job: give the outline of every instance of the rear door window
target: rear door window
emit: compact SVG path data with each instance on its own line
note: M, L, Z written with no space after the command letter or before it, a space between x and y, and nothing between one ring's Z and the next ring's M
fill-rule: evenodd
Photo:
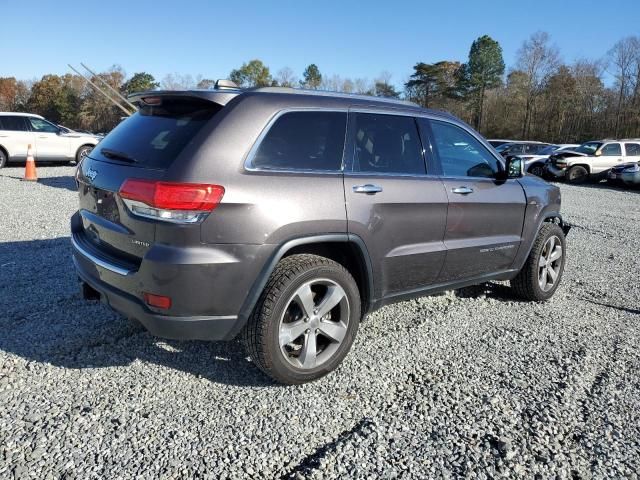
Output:
M18 116L2 116L0 120L3 130L14 131L28 131L28 129L24 117Z
M277 118L264 136L257 148L251 162L253 168L271 170L341 171L346 128L347 116L346 112L315 111L296 111L284 113Z
M638 143L625 143L625 148L627 157L628 156L640 156L640 144Z
M167 169L202 128L222 107L214 103L198 99L164 97L160 97L160 104L142 106L138 112L123 121L92 150L90 157L100 161L129 163L133 166L157 169Z
M422 146L415 119L413 117L382 114L355 113L354 125L355 145L354 160L352 170L355 172L372 173L422 175L426 174L425 162L422 153Z

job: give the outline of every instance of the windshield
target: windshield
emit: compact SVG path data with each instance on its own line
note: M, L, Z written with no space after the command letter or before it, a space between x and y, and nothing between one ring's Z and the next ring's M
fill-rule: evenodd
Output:
M599 149L602 144L601 142L587 142L572 150L579 153L583 153L588 155L592 155L593 154Z

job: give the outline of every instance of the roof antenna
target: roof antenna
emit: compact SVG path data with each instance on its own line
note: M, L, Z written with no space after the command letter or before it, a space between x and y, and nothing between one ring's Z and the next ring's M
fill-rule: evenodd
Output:
M124 112L128 116L132 115L132 113L136 113L128 110L118 101L102 89L91 80L77 70L68 63L69 68L70 68L76 73L93 87L97 92L101 94ZM138 110L134 107L136 112Z
M234 82L230 80L226 79L217 79L215 83L214 88L219 90L224 89L239 89L239 86Z

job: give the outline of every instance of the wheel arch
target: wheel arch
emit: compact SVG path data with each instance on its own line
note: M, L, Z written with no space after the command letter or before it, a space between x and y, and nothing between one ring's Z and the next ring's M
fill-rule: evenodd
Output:
M10 159L10 156L8 151L6 147L3 146L5 145L0 144L0 152L1 150L4 154L6 158L6 163L8 163Z
M588 163L584 163L576 162L578 163L573 163L567 166L567 171L572 168L575 167L579 166L585 168L590 175L591 173L591 168L589 164Z
M74 157L77 162L78 160L78 155L81 149L85 147L91 147L92 149L96 147L97 144L88 143L84 142L86 143L83 143L76 148L76 151Z
M237 325L229 335L229 338L233 338L240 332L247 322L274 269L280 260L288 256L303 253L320 255L331 259L344 266L352 275L356 281L361 294L363 315L370 311L373 303L373 277L371 261L364 241L356 235L344 233L337 234L326 234L294 238L280 245L264 266L249 292L238 315Z

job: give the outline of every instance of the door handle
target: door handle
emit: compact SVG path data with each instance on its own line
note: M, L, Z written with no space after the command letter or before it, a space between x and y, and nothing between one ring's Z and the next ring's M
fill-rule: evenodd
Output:
M363 185L354 185L353 188L353 192L356 193L362 193L372 195L383 191L382 187L381 187L377 185L370 184L367 184Z
M40 136L37 138L46 139L50 137L46 136L42 135L44 136Z
M461 186L452 189L452 192L456 194L466 195L474 192L475 191L471 188L466 186Z

